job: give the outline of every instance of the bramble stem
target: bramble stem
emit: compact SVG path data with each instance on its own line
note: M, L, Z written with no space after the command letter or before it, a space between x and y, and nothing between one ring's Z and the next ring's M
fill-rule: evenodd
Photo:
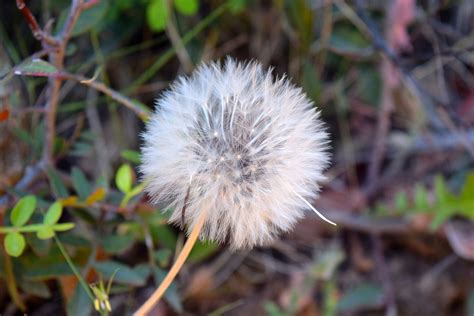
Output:
M180 253L175 262L168 273L165 278L159 286L146 302L134 313L134 316L146 316L161 298L172 282L183 265L185 261L189 255L193 247L197 240L203 226L206 218L206 212L202 212L191 232L188 239Z

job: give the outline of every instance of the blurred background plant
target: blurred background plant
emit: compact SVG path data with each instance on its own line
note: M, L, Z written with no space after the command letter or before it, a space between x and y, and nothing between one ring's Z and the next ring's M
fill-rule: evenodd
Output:
M256 59L279 74L287 73L315 101L330 129L334 157L327 184L315 205L339 225L335 229L310 216L300 223L295 231L269 247L231 254L224 246L205 243L197 244L185 268L157 308L155 314L270 315L474 315L474 163L474 4L471 0L427 1L401 0L388 1L298 0L159 0L19 1L7 0L0 6L0 227L0 315L54 315L127 314L131 314L159 284L185 239L180 231L166 224L167 218L144 197L135 167L139 162L139 134L156 97L179 75L190 73L200 62L231 55L239 59Z

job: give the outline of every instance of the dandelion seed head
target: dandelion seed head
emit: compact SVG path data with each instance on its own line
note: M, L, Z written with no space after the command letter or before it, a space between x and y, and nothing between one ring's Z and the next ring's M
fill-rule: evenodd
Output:
M279 234L292 228L308 207L306 200L315 198L319 190L319 184L325 177L321 174L328 165L329 157L327 150L328 136L313 104L300 88L296 87L285 77L275 79L271 70L266 70L257 62L239 63L229 58L223 63L212 63L201 66L189 77L181 77L157 102L155 111L148 123L143 138L141 173L148 179L147 191L154 201L169 201L169 207L174 210L170 218L171 223L181 224L183 206L185 206L184 221L188 229L192 229L201 212L206 212L206 221L200 235L202 239L228 243L234 248L246 248L266 244Z

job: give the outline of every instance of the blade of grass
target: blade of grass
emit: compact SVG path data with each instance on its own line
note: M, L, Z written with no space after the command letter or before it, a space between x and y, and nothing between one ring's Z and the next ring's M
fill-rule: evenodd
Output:
M174 46L167 50L164 54L160 56L155 63L150 66L145 72L127 87L124 91L125 94L128 94L154 76L158 70L160 70L174 55L178 47ZM216 19L228 8L228 1L217 8L201 21L192 29L185 34L182 38L181 44L185 45L191 40L198 34L202 31Z
M62 243L56 235L54 237L55 241L63 256L67 262L70 268L74 274L77 278L84 290L87 294L91 300L92 303L94 303L94 297L87 283L82 276L76 267L71 258L68 254Z

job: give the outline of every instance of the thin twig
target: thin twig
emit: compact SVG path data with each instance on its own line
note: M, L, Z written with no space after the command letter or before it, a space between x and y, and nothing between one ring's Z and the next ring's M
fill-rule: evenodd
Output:
M383 84L382 95L382 105L378 112L377 121L376 134L370 162L367 175L367 180L368 184L367 191L372 192L374 187L376 186L383 159L385 155L386 147L386 142L390 127L390 118L394 109L393 94L392 88L386 82ZM382 62L382 72L388 72L391 66L385 57Z
M365 23L375 49L379 50L399 71L406 85L420 100L423 105L434 128L441 131L447 129L451 131L453 135L462 139L461 145L463 146L467 153L474 157L474 146L470 143L468 139L464 138L463 133L457 129L448 112L450 110L442 102L438 100L426 91L407 68L402 64L398 55L387 43L373 20L369 16L364 8L364 0L355 0L356 11L361 21ZM373 195L377 189L374 180L371 185L367 188L367 195ZM375 164L371 175L376 174L379 167ZM381 162L381 158L379 158L379 163Z
M63 72L62 75L65 79L73 80L78 82L103 93L108 96L115 101L125 106L137 114L143 120L147 119L150 113L143 108L139 106L130 99L122 94L110 88L103 83L88 79L84 76L67 73Z
M364 8L363 0L355 0L356 10L358 17L365 23L375 49L379 51L383 54L399 69L405 80L414 91L413 92L418 96L425 106L431 120L431 123L438 129L442 130L445 126L437 116L435 110L436 106L443 106L436 102L431 95L426 92L421 86L418 81L414 79L410 71L403 66L399 58L392 48L388 46L388 45L383 37L374 21L369 17Z
M386 218L375 219L372 217L353 214L355 213L350 213L344 210L324 210L324 213L334 221L337 222L339 228L362 232L372 234L404 234L415 233L416 229L408 222L402 219Z
M373 251L377 268L379 276L384 288L384 297L386 308L386 316L394 316L398 315L396 301L393 284L388 269L386 260L384 255L383 246L380 236L372 235L371 237L374 246Z
M172 44L175 49L177 55L186 73L188 73L192 71L194 67L193 63L190 57L182 40L178 30L175 26L175 19L174 14L171 14L171 18L167 24L166 32ZM174 12L173 10L169 10L169 12Z
M52 164L53 158L53 152L54 140L56 133L55 124L57 111L59 100L59 94L63 79L59 77L55 78L49 78L49 86L48 90L50 99L46 107L47 114L46 117L46 130L45 145L43 155L43 160L46 165ZM49 54L49 61L55 66L58 71L62 71L64 67L64 59L68 42L71 36L72 31L77 20L84 8L84 4L83 0L73 0L71 6L68 16L61 32L57 40L58 42L57 49L53 51Z
M98 170L100 175L109 180L112 173L111 168L112 164L110 160L109 149L105 140L104 132L97 109L98 99L98 91L91 89L87 94L86 109L85 109L88 122L92 131L96 137L95 137L93 141L94 147L98 160Z
M41 29L36 19L23 0L16 0L17 7L27 21L30 28L35 38L51 46L56 46L58 43L56 39Z
M69 12L68 16L58 37L54 37L48 32L50 28L47 25L46 31L41 30L36 19L23 0L16 0L17 7L22 13L31 29L34 36L41 41L43 51L47 51L49 56L49 61L61 72L64 67L64 61L67 45L72 33L74 27L82 11L97 3L99 1L93 0L86 2L83 0L73 0ZM45 144L43 154L43 163L50 166L53 162L53 149L55 134L55 126L56 114L59 101L59 93L63 78L59 77L49 77L48 89L49 100L46 105L46 119Z

